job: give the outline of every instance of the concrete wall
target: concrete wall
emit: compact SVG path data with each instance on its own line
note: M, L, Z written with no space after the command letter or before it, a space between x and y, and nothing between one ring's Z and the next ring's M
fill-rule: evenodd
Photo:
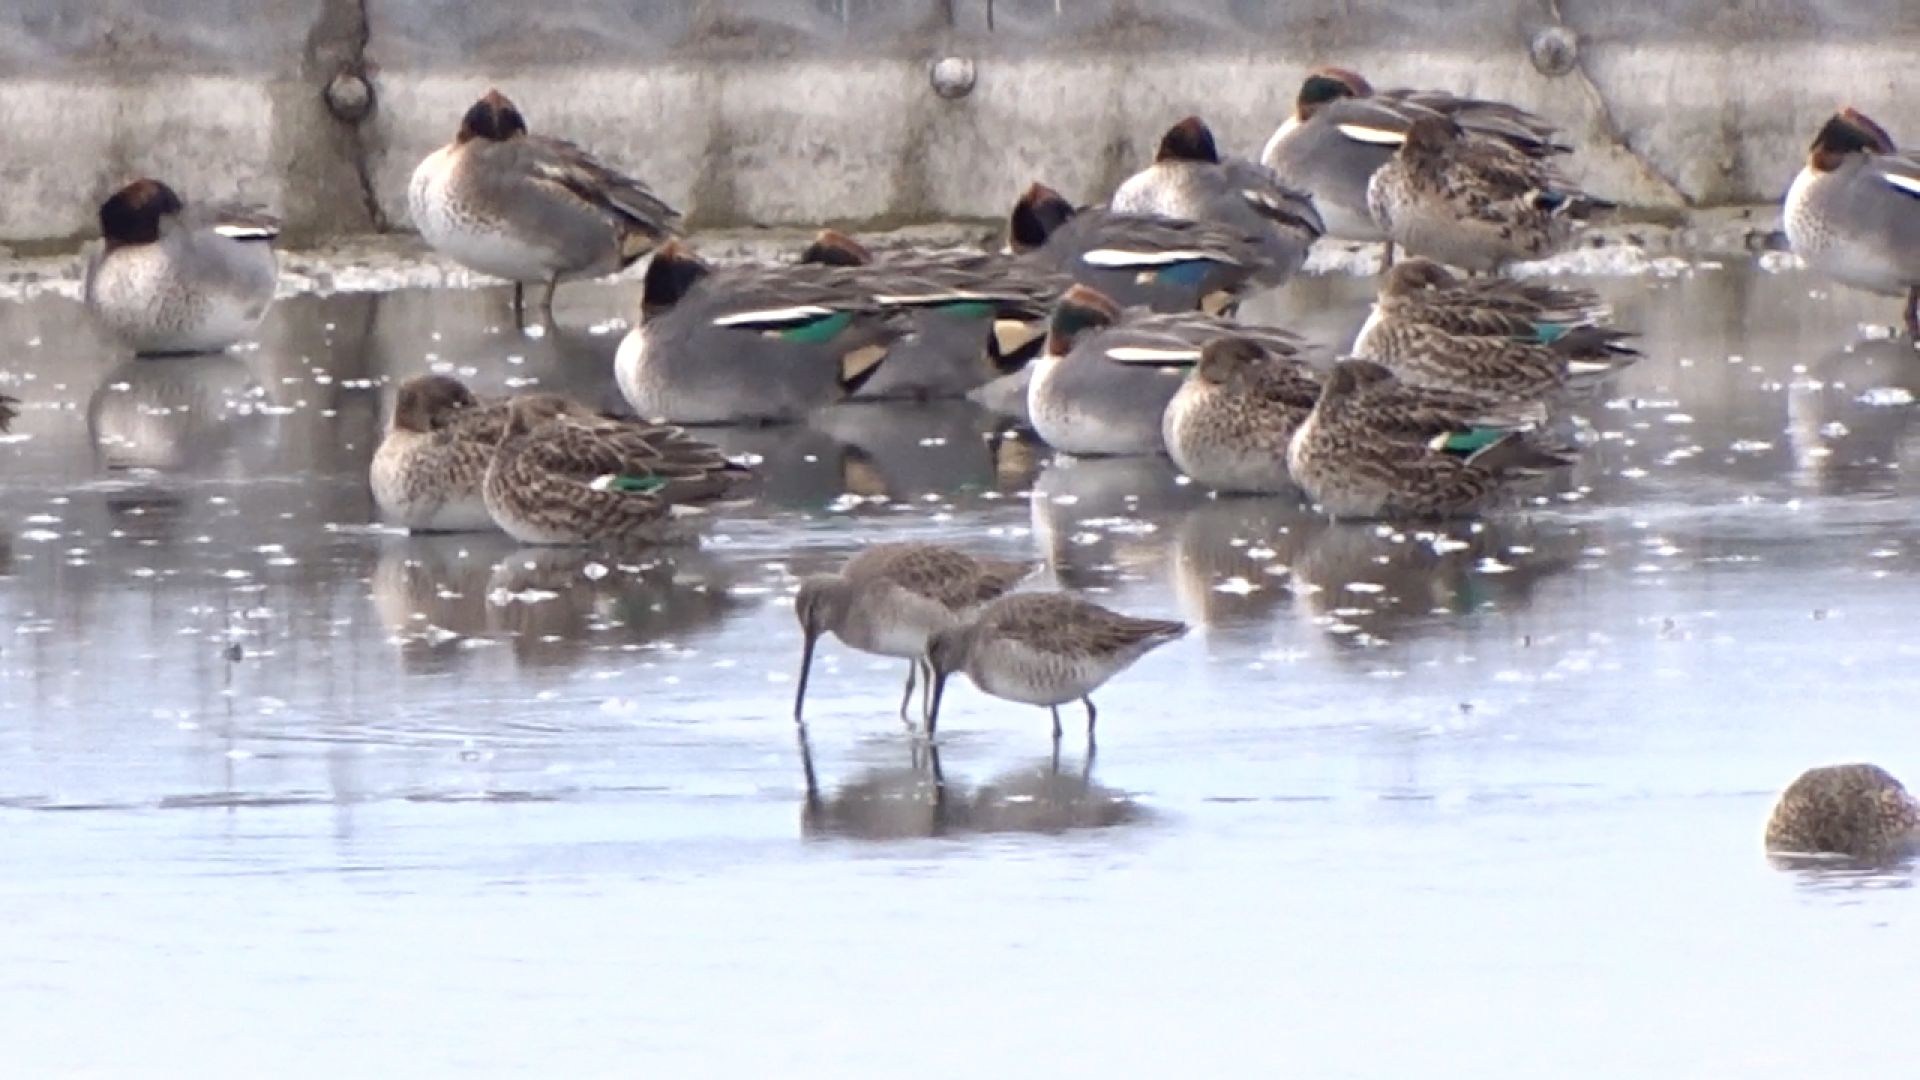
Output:
M1909 61L1920 43L1920 3L1907 0L907 0L96 0L14 0L0 14L1 240L21 244L90 234L97 201L131 175L161 175L191 196L246 197L281 208L296 235L321 236L407 225L403 190L415 161L450 137L464 108L491 85L514 97L536 129L567 135L642 177L702 225L997 217L1021 187L1039 177L1079 198L1096 198L1148 156L1161 128L1189 111L1206 115L1229 145L1252 154L1285 113L1305 67L1337 61L1384 85L1416 84L1511 99L1562 123L1583 148L1575 170L1596 191L1642 205L1674 207L1776 199L1784 190L1818 121L1843 101L1862 107L1917 144ZM942 56L971 60L977 77L970 93L950 100L933 92L928 69ZM357 117L355 93L369 84L372 108Z

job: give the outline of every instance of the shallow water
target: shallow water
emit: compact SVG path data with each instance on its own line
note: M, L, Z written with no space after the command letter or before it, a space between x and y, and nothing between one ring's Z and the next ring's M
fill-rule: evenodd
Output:
M1673 276L1596 279L1650 353L1589 416L1597 439L1567 490L1526 512L1434 530L1325 525L1288 501L1209 499L1154 462L1058 462L967 406L849 406L804 427L718 433L731 449L763 456L767 497L721 521L703 548L643 559L518 550L498 536L410 538L372 527L364 473L394 383L443 363L490 391L535 383L614 403L609 366L629 285L565 290L558 336L508 332L501 291L296 296L278 304L256 346L208 359L130 362L93 338L70 299L0 305L0 387L28 405L0 452L0 951L0 1035L14 1075L291 1075L468 1070L545 1075L1236 1075L1791 1076L1879 1069L1920 1049L1905 987L1920 952L1911 870L1775 869L1758 841L1771 796L1805 765L1864 757L1916 777L1914 608L1920 605L1920 432L1912 428L1920 355L1862 332L1895 308L1794 274L1712 263ZM893 715L903 665L824 647L801 745L790 718L797 642L788 590L870 541L940 539L998 555L1044 555L1050 578L1137 614L1179 614L1197 627L1102 692L1101 752L1087 762L1074 723L1055 763L1043 714L955 687L935 762L916 752ZM1307 279L1254 311L1331 342L1360 324L1368 281Z

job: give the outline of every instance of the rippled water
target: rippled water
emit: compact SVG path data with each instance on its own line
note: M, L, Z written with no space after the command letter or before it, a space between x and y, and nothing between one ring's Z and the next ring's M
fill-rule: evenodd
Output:
M567 289L559 336L507 332L501 291L296 297L278 305L257 345L222 357L132 363L96 341L67 299L0 306L0 386L29 405L0 454L0 1030L12 1075L220 1075L472 1070L546 1075L1841 1075L1911 1058L1915 904L1910 871L1776 870L1759 851L1771 795L1805 765L1864 757L1920 777L1914 609L1920 606L1920 434L1911 429L1920 355L1861 333L1893 305L1739 265L1706 265L1674 277L1595 280L1651 354L1590 417L1599 438L1567 493L1525 514L1437 531L1325 525L1287 501L1210 499L1153 462L1060 462L965 405L845 407L806 427L723 433L730 448L765 456L767 498L722 522L704 548L642 561L516 549L500 537L407 538L372 527L364 471L395 381L445 363L489 391L535 382L614 403L609 367L627 286ZM893 716L902 664L824 648L802 745L789 718L797 651L789 588L867 543L903 536L1046 558L1052 578L1133 613L1181 615L1199 627L1102 693L1102 752L1090 763L1072 732L1054 763L1044 712L951 693L937 762L917 753ZM1360 323L1368 281L1304 280L1260 311L1331 342Z

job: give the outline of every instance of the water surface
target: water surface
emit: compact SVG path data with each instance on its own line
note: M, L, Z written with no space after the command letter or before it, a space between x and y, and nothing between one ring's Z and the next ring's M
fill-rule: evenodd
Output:
M29 405L0 452L0 962L0 1033L15 1075L311 1075L468 1070L539 1075L804 1075L1795 1076L1884 1069L1920 1051L1905 987L1920 956L1910 870L1775 869L1758 844L1771 796L1806 765L1865 757L1920 778L1914 614L1920 608L1919 355L1871 334L1893 305L1744 265L1705 264L1676 275L1595 280L1650 355L1587 413L1596 441L1565 489L1523 512L1438 529L1326 524L1287 500L1212 499L1153 461L1061 462L967 405L845 407L804 426L718 433L731 449L762 456L767 495L720 521L705 546L642 558L519 549L499 536L405 538L374 526L364 470L398 380L446 367L488 392L539 384L615 404L609 366L631 285L569 287L559 333L532 339L508 328L502 290L289 297L254 344L219 357L133 362L95 338L70 299L0 305L0 386ZM1134 613L1181 616L1196 628L1102 692L1101 753L1089 762L1073 725L1055 761L1044 714L955 688L935 762L893 717L903 664L824 647L802 744L789 717L797 646L789 590L868 543L900 537L1046 560L1046 577ZM1359 325L1369 282L1310 278L1253 311L1332 342Z

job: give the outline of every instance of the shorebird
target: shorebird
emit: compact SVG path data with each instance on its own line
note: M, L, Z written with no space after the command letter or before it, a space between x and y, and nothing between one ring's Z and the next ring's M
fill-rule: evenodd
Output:
M900 708L901 720L910 723L907 712L931 634L962 624L983 605L1004 595L1035 570L1033 563L979 558L946 547L923 543L890 543L869 547L853 558L836 574L814 575L802 581L794 606L803 634L803 654L794 707L795 721L801 722L813 653L820 637L831 632L845 644L865 652L909 659L911 664Z
M1184 635L1188 627L1183 622L1126 616L1064 592L1010 594L986 606L972 621L934 633L927 642L926 657L932 688L926 731L929 740L934 736L947 678L962 671L983 691L998 698L1050 708L1054 743L1062 737L1058 706L1078 699L1086 706L1088 748L1094 749L1097 711L1089 695L1146 653Z

